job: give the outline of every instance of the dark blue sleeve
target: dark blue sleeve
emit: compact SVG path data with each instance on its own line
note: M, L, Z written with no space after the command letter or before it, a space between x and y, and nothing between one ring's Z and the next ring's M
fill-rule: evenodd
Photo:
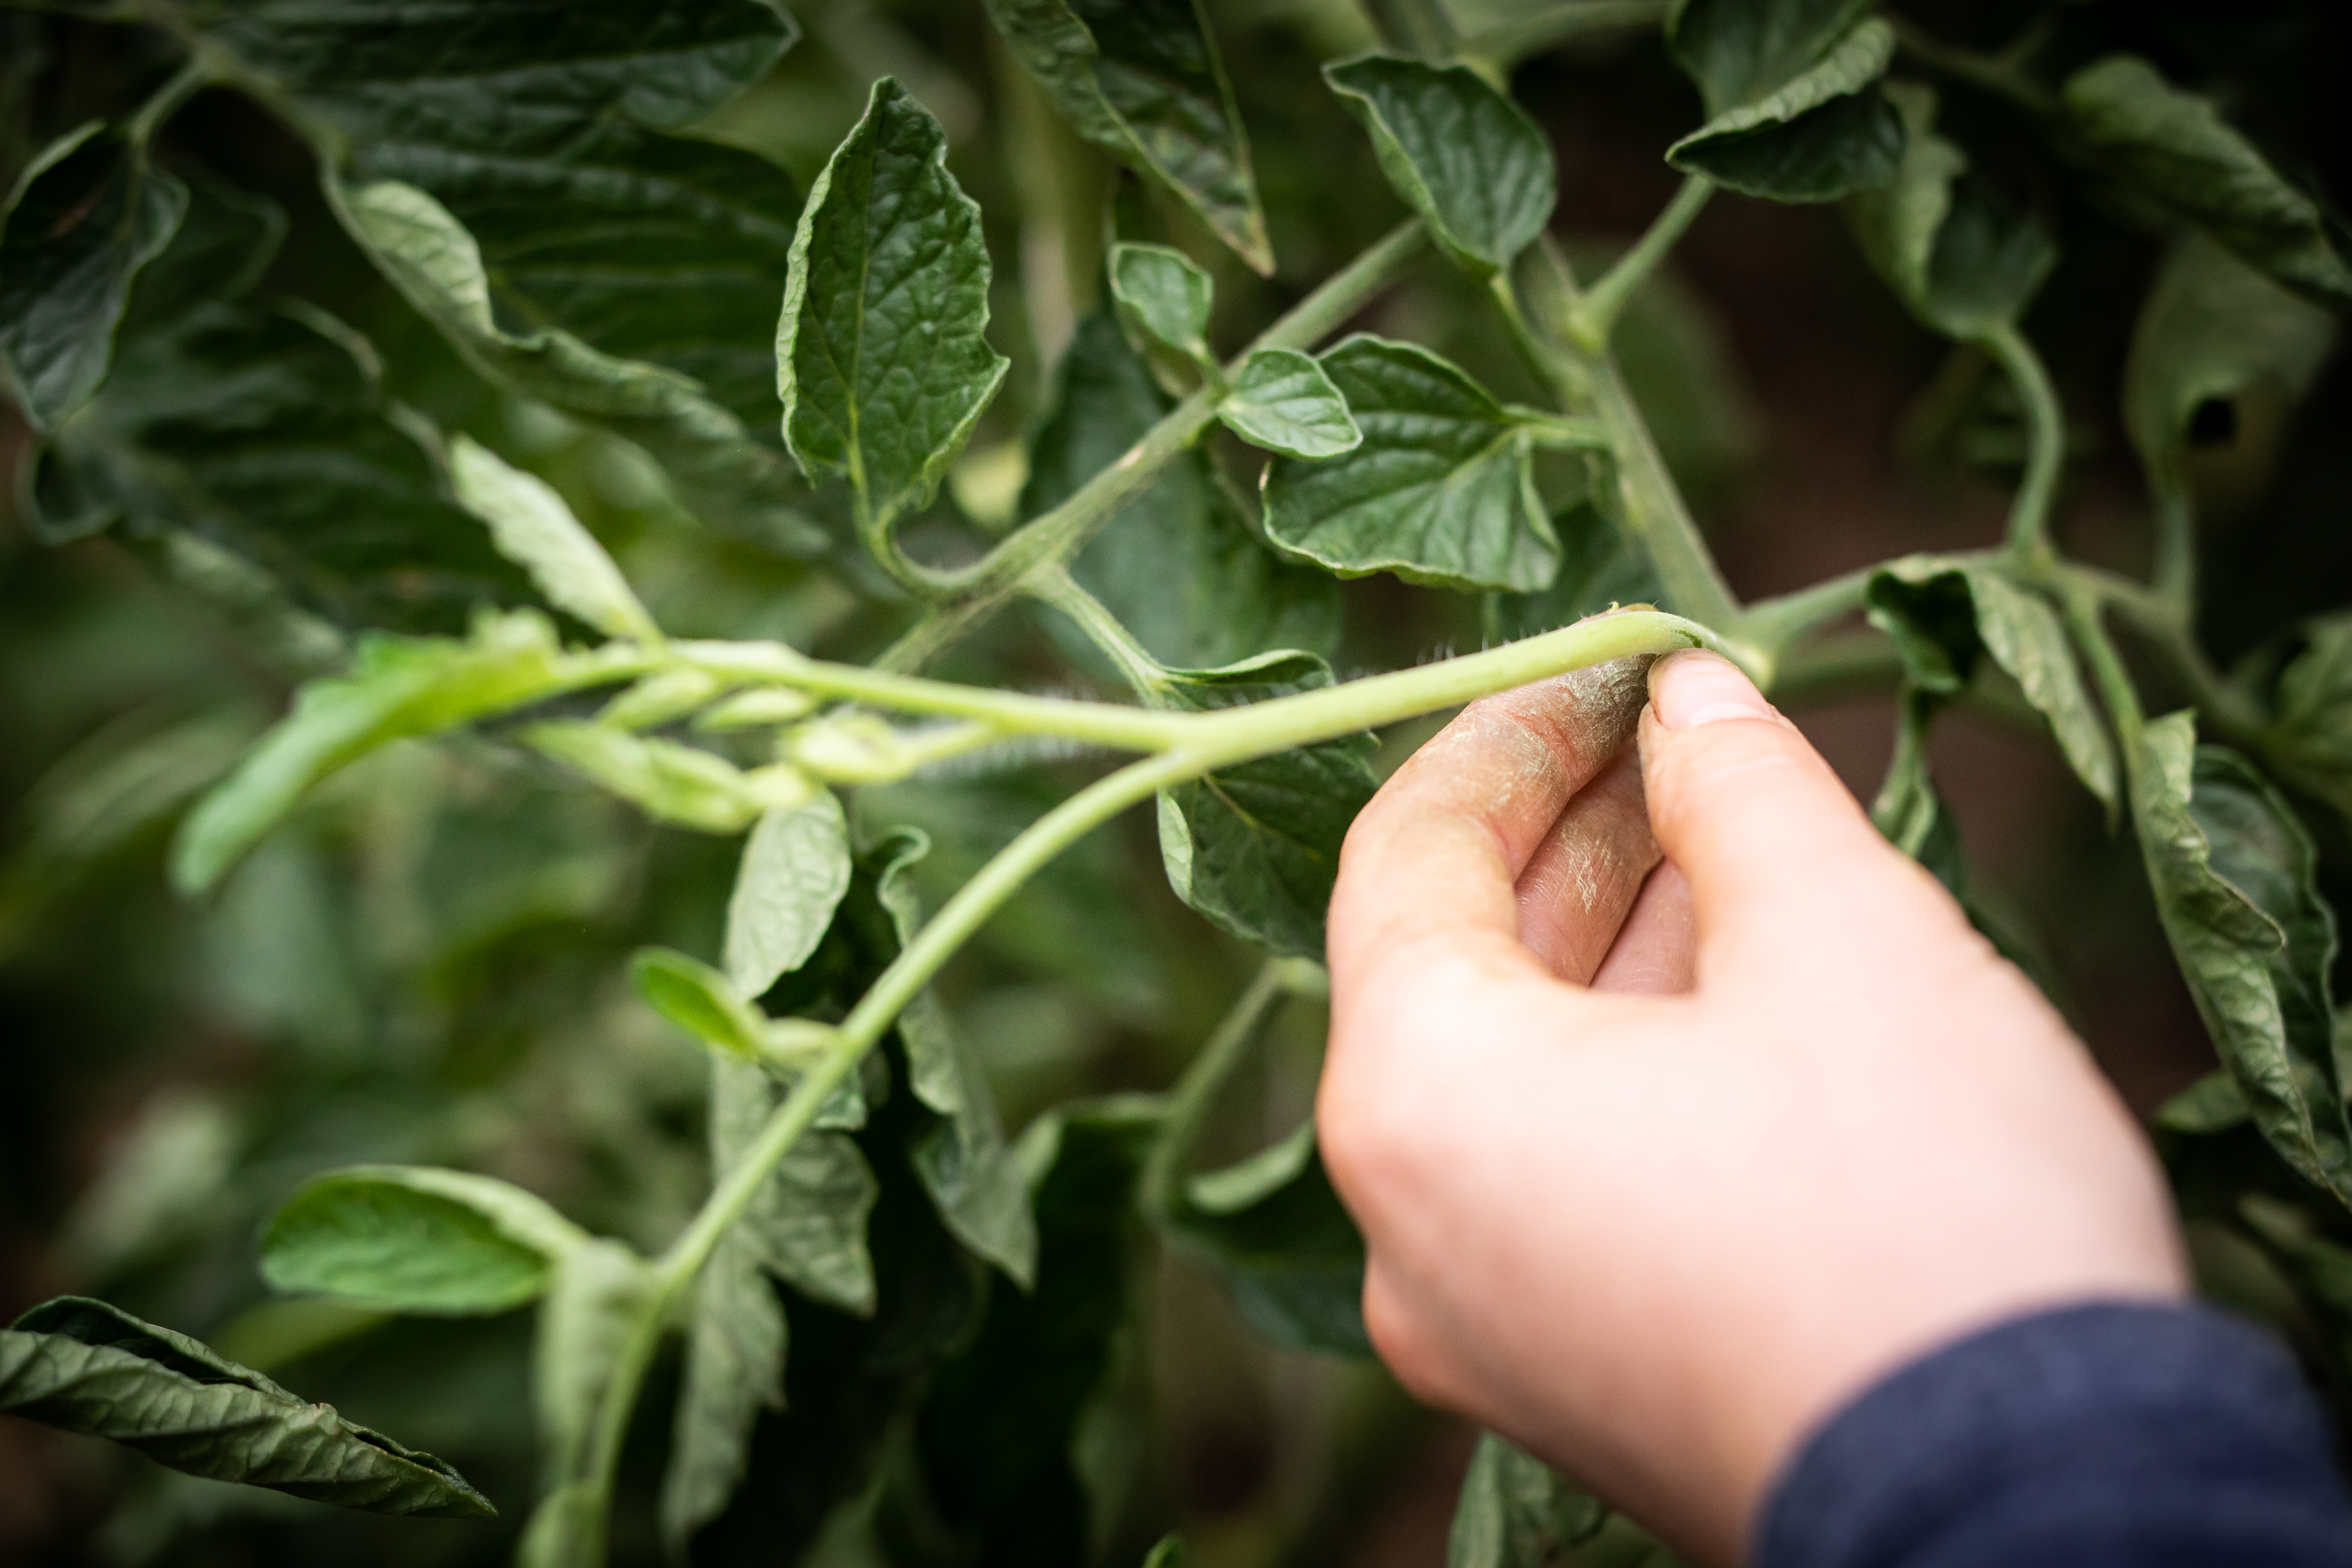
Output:
M2323 1415L2290 1356L2255 1329L2203 1308L2101 1304L2054 1310L2006 1322L1926 1355L1874 1384L1815 1431L1780 1477L1766 1505L1752 1555L1753 1568L2312 1568L2352 1565L2352 1514Z

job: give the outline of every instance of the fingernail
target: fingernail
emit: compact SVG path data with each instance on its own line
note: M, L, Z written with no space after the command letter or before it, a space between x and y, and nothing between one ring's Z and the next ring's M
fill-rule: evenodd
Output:
M1724 658L1705 649L1675 653L1654 665L1650 676L1650 702L1660 724L1670 729L1693 727L1722 720L1772 718L1773 709L1744 673Z

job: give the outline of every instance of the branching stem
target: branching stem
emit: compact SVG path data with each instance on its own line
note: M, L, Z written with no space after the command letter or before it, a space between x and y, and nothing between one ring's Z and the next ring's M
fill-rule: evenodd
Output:
M1715 189L1713 183L1700 174L1687 175L1676 194L1640 238L1584 293L1572 316L1569 328L1579 345L1592 354L1605 351L1614 327L1627 302L1651 277L1708 202Z

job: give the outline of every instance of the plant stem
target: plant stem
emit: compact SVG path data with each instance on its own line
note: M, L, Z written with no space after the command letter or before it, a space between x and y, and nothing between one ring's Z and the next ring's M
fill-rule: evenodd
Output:
M2060 107L2053 95L2018 68L2015 48L2000 57L1949 45L1925 33L1898 16L1890 17L1901 53L1927 68L2005 100L2038 121L2055 120Z
M1461 45L1460 55L1499 71L1528 56L1604 34L1653 28L1662 25L1671 7L1666 0L1569 0L1538 15L1502 23L1468 37Z
M2155 591L2185 622L2192 618L2197 591L2197 554L2193 502L2173 458L2167 455L2149 474L2154 525L2154 568L2152 576Z
M1056 564L1051 571L1040 572L1028 589L1034 596L1066 616L1105 654L1131 689L1148 701L1166 686L1165 671L1118 618L1070 575L1066 569Z
M910 671L944 650L1022 592L1031 574L1068 562L1130 500L1154 479L1162 467L1191 447L1215 416L1212 393L1204 386L1185 398L1124 454L1065 501L1007 536L979 562L958 572L935 574L940 591L954 597L925 616L877 662L885 671ZM1228 363L1227 375L1235 377L1250 353L1264 348L1307 349L1344 323L1420 259L1429 243L1417 220L1401 225L1331 276Z
M224 79L217 49L198 43L180 68L144 102L126 126L125 134L133 146L144 150L165 121L198 92Z
M1776 660L1801 635L1863 608L1870 578L1891 563L1876 563L1783 595L1754 602L1744 610L1738 625L1742 637Z
M2061 611L2076 644L2083 654L2117 733L2127 781L2137 780L2144 714L2129 673L2102 622L2099 598L2095 591L2077 581L2062 596Z
M1147 1161L1139 1185L1141 1200L1147 1211L1163 1219L1180 1211L1184 1161L1207 1118L1217 1090L1231 1076L1272 1006L1287 993L1285 960L1268 959L1198 1051L1172 1090L1168 1121Z
M1442 0L1362 0L1362 8L1386 49L1424 59L1442 60L1454 56L1460 36Z
M1697 528L1614 361L1607 349L1567 351L1529 332L1528 341L1552 371L1549 380L1563 396L1580 380L1614 455L1621 524L1659 575L1668 604L1678 612L1718 630L1723 651L1765 682L1770 676L1769 656L1748 645L1740 628L1740 608ZM1559 297L1556 314L1562 332L1571 331L1583 302L1571 269L1557 246L1547 236L1538 246ZM1507 288L1495 290L1498 305L1511 294L1507 321L1517 315L1516 296Z
M1649 279L1706 205L1716 186L1703 175L1687 175L1675 196L1635 243L1584 294L1569 325L1575 341L1590 353L1605 351L1616 322L1627 302Z
M1987 334L1983 344L2003 366L2024 404L2028 420L2030 444L2026 468L2013 503L2008 529L2008 548L2021 562L2046 563L2052 556L2047 532L2050 512L2064 462L2066 437L2063 412L2039 353L2013 325L2002 325Z

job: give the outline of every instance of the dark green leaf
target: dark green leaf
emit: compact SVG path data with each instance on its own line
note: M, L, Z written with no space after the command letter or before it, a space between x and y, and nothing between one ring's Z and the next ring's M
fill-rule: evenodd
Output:
M1903 119L1875 85L1893 57L1895 37L1886 24L1873 17L1829 33L1826 24L1844 22L1867 8L1843 0L1689 0L1668 25L1676 58L1701 86L1712 118L1667 150L1668 163L1743 194L1782 202L1824 202L1887 184L1897 177L1906 148Z
M1206 337L1213 299L1212 277L1181 252L1165 246L1122 242L1113 246L1108 269L1109 286L1120 320L1147 339L1197 363L1213 363Z
M228 1361L193 1339L142 1321L101 1302L68 1296L33 1308L0 1336L0 1410L67 1430L111 1438L175 1469L209 1479L236 1481L370 1512L454 1518L492 1517L496 1510L446 1463L338 1417L330 1407L298 1398L259 1373Z
M1670 47L1677 65L1697 84L1711 116L1763 99L1812 68L1851 33L1873 9L1873 0L1679 0L1667 25Z
M452 642L372 636L361 643L352 675L312 683L299 692L292 713L268 733L232 776L208 795L184 824L173 854L173 879L186 892L208 889L320 780L394 740L428 734L612 677L593 657L567 655L545 618L528 611L482 617L468 642Z
M1543 1568L1597 1533L1609 1516L1601 1502L1492 1432L1482 1433L1462 1488L1449 1534L1446 1568Z
M1934 132L1935 96L1931 89L1900 83L1887 89L1908 126L1900 174L1886 188L1857 194L1846 202L1849 219L1865 255L1906 307L1927 325L1951 337L1979 342L1999 328L2014 326L2055 260L2052 241L2040 226L2014 212L1966 173L1968 161L1958 146Z
M1315 463L1279 458L1268 469L1264 487L1265 531L1279 549L1348 577L1386 570L1409 582L1465 589L1489 588L1526 593L1547 587L1558 571L1560 551L1533 481L1532 438L1526 426L1455 365L1417 346L1359 333L1328 353L1321 361L1361 429L1361 444L1344 456Z
M1020 1143L1020 1162L1030 1175L1039 1241L1035 1283L1027 1292L995 1291L972 1345L940 1371L919 1418L917 1435L932 1502L949 1527L975 1544L981 1563L1082 1563L1115 1520L1095 1517L1076 1456L1085 1425L1114 1390L1122 1357L1136 1355L1134 1320L1147 1286L1141 1269L1146 1235L1136 1202L1137 1180L1163 1114L1159 1100L1133 1097L1068 1104L1034 1123Z
M1076 132L1175 195L1258 272L1271 274L1274 265L1252 169L1246 135L1200 0L987 0L990 13L1005 42Z
M841 1128L859 1125L863 1110L843 1103L844 1114L820 1113L817 1128L803 1134L763 1185L738 1228L759 1262L775 1278L814 1300L860 1315L874 1311L876 1284L866 1240L867 1219L877 1199L876 1176L854 1141ZM722 1175L738 1163L783 1096L784 1087L759 1069L736 1062L714 1061L709 1127L714 1175Z
M757 1064L766 1053L767 1022L724 975L680 952L650 947L633 955L629 981L640 997L665 1018L703 1043L737 1058Z
M25 168L0 215L0 350L28 421L37 431L51 430L85 404L107 377L116 332L137 273L164 249L184 219L190 199L185 184L151 165L144 151L92 121L47 145Z
M767 991L780 976L800 966L818 946L850 882L851 856L845 822L838 800L830 791L821 791L801 806L764 813L749 836L728 908L724 948L726 976L741 995L751 998Z
M2335 1055L2328 973L2336 953L2335 917L2315 888L2316 857L2306 833L2277 793L2242 759L2223 748L2197 745L2192 717L2181 712L2148 724L2133 773L2133 799L2146 862L2168 936L2225 1067L2231 1072L2265 1138L2293 1169L2352 1205L2352 1125L2347 1125L2344 1088Z
M111 527L169 551L186 533L263 568L306 606L342 625L454 630L472 606L525 594L522 575L498 555L479 521L458 506L442 470L437 437L416 416L385 398L373 350L341 323L305 305L266 307L216 297L215 290L243 288L277 237L275 213L198 186L178 237L139 277L105 387L37 451L20 482L29 520L44 537L58 542Z
M1308 1125L1239 1168L1193 1177L1184 1184L1182 1201L1157 1217L1169 1235L1219 1273L1243 1319L1270 1343L1286 1350L1316 1350L1353 1356L1370 1355L1370 1344L1361 1316L1364 1262L1363 1241L1329 1184Z
M761 1411L782 1409L789 1325L748 1233L739 1227L722 1238L697 1282L694 1310L688 1330L683 1378L660 1504L660 1520L665 1546L680 1557L691 1535L720 1513L744 1476L751 1434Z
M1557 199L1556 174L1549 142L1530 117L1487 79L1464 65L1440 66L1374 54L1325 67L1325 79L1371 138L1381 169L1398 193L1422 218L1433 238L1459 264L1485 276L1506 268L1548 226Z
M1284 563L1253 535L1203 454L1179 457L1079 554L1072 573L1160 662L1180 668L1215 667L1275 647L1296 646L1325 652L1338 642L1339 587L1324 573ZM1058 504L1132 447L1167 408L1146 367L1106 315L1082 321L1058 373L1054 411L1035 437L1022 512L1033 518Z
M2298 292L2341 309L2352 303L2352 272L2320 206L2280 174L2252 143L2222 120L2211 101L2170 85L2149 62L2136 56L2114 54L2078 71L2065 82L2061 97L2070 126L2104 171L2140 196L2200 228L2240 257Z
M2317 621L2309 628L2306 647L2282 673L2277 694L2277 719L2268 742L2278 753L2302 767L2308 786L2329 800L2338 812L2352 819L2352 615L2338 615Z
M878 533L905 510L927 504L1001 383L1008 363L984 342L991 269L978 210L945 168L946 140L936 120L891 78L876 83L866 114L839 146L812 190L793 244L776 353L786 442L809 477L845 473L860 500L863 526Z
M2157 1125L2168 1130L2197 1134L2215 1133L2246 1122L2252 1116L2244 1094L2227 1068L2212 1070L2163 1103L2156 1116Z
M2126 430L2158 494L2185 494L2193 421L2216 400L2228 407L2233 427L2245 428L2256 405L2268 399L2288 407L2301 401L2336 342L2336 322L2329 313L2288 291L2204 236L2191 233L2172 247L2142 309L2125 373L2124 409Z
M591 1238L541 1199L508 1183L467 1173L419 1167L361 1165L309 1182L274 1217L262 1241L261 1272L272 1288L288 1293L332 1296L372 1310L392 1312L455 1315L500 1312L536 1299L544 1292L556 1264Z
M1328 458L1354 449L1362 440L1345 400L1319 364L1308 354L1286 349L1261 349L1249 355L1228 395L1218 405L1219 418L1232 432L1259 447L1305 461Z
M916 1098L941 1119L912 1149L913 1163L950 1229L974 1252L994 1263L1026 1289L1034 1278L1037 1237L1026 1184L1003 1135L996 1104L983 1070L967 1045L954 1035L935 996L927 991L902 1013L898 1026L908 1060L910 1085ZM900 944L911 941L921 923L919 902L909 874L912 865L929 851L929 841L919 834L899 833L881 847L877 895L895 924Z
M1979 651L1988 651L2018 683L2029 701L2049 721L2062 752L2085 786L2112 810L2119 798L2118 763L2105 722L2091 699L2057 611L2038 595L2018 585L1996 569L1976 563L1948 563L1934 557L1915 557L1893 563L1874 576L1868 589L1870 618L1895 640L1911 681L1927 691L1948 696L1968 684Z
M1230 767L1161 794L1159 813L1161 849L1171 884L1186 902L1226 930L1279 953L1321 959L1325 918L1345 832L1377 786L1370 769L1370 737L1352 734ZM1172 671L1164 695L1175 705L1193 711L1223 709L1327 686L1332 677L1318 656L1291 651L1270 653L1221 669Z
M258 0L191 14L209 43L227 50L331 132L341 179L355 188L395 181L425 191L478 240L496 301L509 319L548 325L606 355L651 361L694 378L745 427L772 428L774 311L798 204L791 179L757 154L679 134L762 78L795 36L788 16L769 0L620 0L551 10L525 0L488 0L455 14L420 10L399 0L362 0L324 8L298 0Z
M661 465L680 504L714 526L785 552L805 554L824 549L825 537L796 504L806 497L785 456L751 437L738 412L719 403L692 378L669 365L602 353L571 332L545 324L530 332L509 331L495 319L493 286L475 237L431 195L413 185L387 181L331 190L343 221L386 278L485 377L637 443ZM719 342L757 342L764 368L772 356L772 305L742 321L740 306L730 305ZM734 389L764 432L774 414L772 384ZM697 288L674 293L667 303L670 322L685 330L677 313L688 301L700 312L714 303ZM779 213L773 265L782 266L788 251L790 208ZM719 342L709 352L671 355L711 372ZM724 350L729 382L741 378L732 362L741 349ZM639 345L656 359L666 358L663 344L647 340Z
M1655 604L1664 591L1648 562L1626 547L1621 533L1588 501L1580 501L1553 517L1554 531L1561 542L1564 560L1549 588L1534 594L1493 595L1486 636L1494 642L1515 640L1560 627L1618 606Z

